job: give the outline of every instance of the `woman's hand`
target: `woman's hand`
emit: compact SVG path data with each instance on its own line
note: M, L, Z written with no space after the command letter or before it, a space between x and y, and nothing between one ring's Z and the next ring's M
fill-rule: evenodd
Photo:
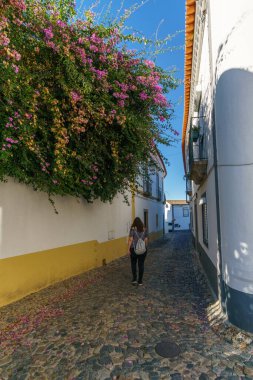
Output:
M133 237L129 236L128 241L128 248L127 255L130 256L131 254L131 253L130 249L133 241Z

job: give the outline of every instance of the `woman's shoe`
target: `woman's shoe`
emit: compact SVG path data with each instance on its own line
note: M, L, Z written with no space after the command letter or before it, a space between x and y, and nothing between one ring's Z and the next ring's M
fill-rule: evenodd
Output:
M130 283L132 283L132 285L137 285L137 282L138 281L134 280Z

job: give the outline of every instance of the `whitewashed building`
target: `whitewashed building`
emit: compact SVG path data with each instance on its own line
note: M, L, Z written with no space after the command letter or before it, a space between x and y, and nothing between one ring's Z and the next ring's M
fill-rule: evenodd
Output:
M167 200L165 206L165 231L166 233L174 231L189 230L190 224L190 208L188 203L184 200Z
M160 237L164 232L164 218L165 220L164 211L165 196L164 193L164 179L167 173L164 163L161 157L158 154L155 159L158 168L153 167L149 168L148 171L147 176L143 178L139 178L139 185L135 197L135 215L141 218L145 225L151 235L151 240Z
M54 198L57 214L48 200L47 194L33 191L30 187L18 183L11 179L6 183L0 183L0 307L56 282L81 273L95 267L98 267L126 254L128 233L133 219L138 215L144 221L149 230L150 241L163 235L164 196L163 191L163 179L167 172L161 158L157 156L157 162L160 169L150 175L149 188L147 188L146 179L136 193L127 196L131 205L127 205L121 195L117 196L111 204L98 201L91 203L68 196L64 197L58 196Z
M192 231L196 248L211 285L231 323L247 331L253 332L253 205L252 201L253 185L253 48L249 38L253 35L253 0L232 1L228 0L186 0L186 43L185 66L185 102L183 132L183 155L187 179L187 189L192 215Z

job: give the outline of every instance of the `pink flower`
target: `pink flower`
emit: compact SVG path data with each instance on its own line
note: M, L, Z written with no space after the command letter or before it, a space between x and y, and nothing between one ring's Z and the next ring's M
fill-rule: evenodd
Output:
M13 64L12 63L12 67L15 73L17 74L19 71L19 67Z
M10 42L10 40L7 36L3 35L1 36L0 37L0 45L4 46L8 46Z
M158 92L162 92L162 87L161 86L156 84L156 85L153 86L154 89Z
M141 100L145 100L149 98L149 97L145 92L141 92L139 95L139 96Z
M156 95L153 100L154 100L154 103L161 106L167 106L168 104L167 100L164 95L158 93L157 95L156 93Z
M125 83L121 83L117 81L114 82L120 87L120 88L123 92L127 92L129 89L129 85Z
M143 76L137 76L136 79L138 83L145 84L146 82L146 78Z
M90 50L96 53L97 51L98 53L98 49L99 50L97 46L93 45L91 45L90 48Z
M54 35L52 31L52 26L51 26L48 28L43 30L44 34L46 39L48 40L52 39Z
M90 38L90 41L94 43L99 44L103 41L102 40L100 37L96 36L96 35L94 32Z
M93 60L91 58L87 58L87 63L91 66L92 66Z
M161 116L159 118L160 121L164 122L165 121L165 117Z
M21 11L25 11L26 9L25 1L23 0L19 0L17 1L13 1L11 2L12 4L13 5Z
M18 140L14 140L11 138L7 138L9 137L5 138L5 142L6 141L12 144L17 144L18 142ZM7 146L9 147L9 143Z
M21 26L23 23L23 21L19 19L16 19L15 22L18 26Z
M128 94L114 92L113 95L116 99L119 99L124 100L130 97L127 95Z
M57 51L58 53L59 49L55 44L55 43L51 41L47 41L46 43L48 47L52 48L56 53Z
M117 58L120 62L124 57L123 54L120 52L118 52L117 54Z
M118 103L119 107L123 108L125 104L124 100L119 100Z
M70 95L72 99L75 103L81 100L82 100L82 96L78 93L75 91L71 91Z
M148 60L144 60L145 65L150 68L154 68L155 67L155 63L152 61Z
M21 57L21 56L22 55L15 50L12 51L13 56L16 61L20 61Z
M62 28L64 28L66 25L66 23L61 20L57 20L57 25Z
M108 74L106 70L100 70L93 68L91 68L91 71L95 73L98 79L101 79L107 76L107 74Z

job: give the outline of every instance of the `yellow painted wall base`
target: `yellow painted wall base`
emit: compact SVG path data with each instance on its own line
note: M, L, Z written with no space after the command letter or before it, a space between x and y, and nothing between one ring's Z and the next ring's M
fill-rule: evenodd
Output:
M95 241L91 241L34 253L17 256L0 260L0 307L8 304L51 285L57 282L82 273L96 267L102 266L104 262L108 263L113 260L122 256L127 252L127 237L121 238L102 243ZM152 241L162 236L162 230L154 233L150 233L149 240Z
M79 274L96 267L102 266L104 261L109 262L124 255L127 251L127 240L125 237L117 239L102 243L95 241L86 242L44 251L4 259L0 259L0 307L8 304L24 297L32 293L42 289L57 282Z

